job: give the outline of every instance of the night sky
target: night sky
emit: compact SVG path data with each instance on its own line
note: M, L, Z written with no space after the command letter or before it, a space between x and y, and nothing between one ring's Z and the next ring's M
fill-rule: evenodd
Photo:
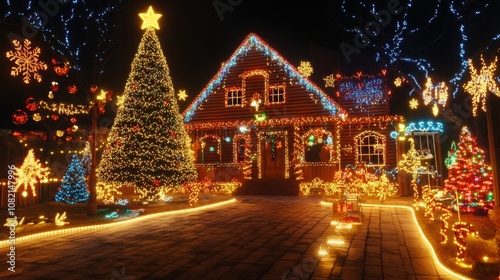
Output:
M156 31L169 66L175 90L185 89L189 95L188 100L178 102L183 111L217 72L222 62L226 61L250 32L255 33L274 48L293 65L298 66L301 60L311 61L315 70L312 79L318 81L318 86L323 84L322 78L328 74L340 72L341 56L338 45L343 35L340 28L328 25L321 19L321 5L290 4L286 1L272 1L273 5L262 1L242 1L231 10L219 14L211 1L199 1L196 5L190 1L130 1L113 14L119 29L116 51L109 56L98 84L104 89L113 90L117 95L123 91L126 80L130 72L130 66L142 36L141 23L138 13L145 12L151 4L156 12L164 15L159 19L160 29ZM25 86L21 77L10 77L10 67L14 64L5 57L1 59L0 80L4 81L3 100L0 105L2 128L12 128L21 129L34 121L30 121L24 126L14 126L11 121L11 114L16 109L24 109L24 100L29 97L50 101L47 96L52 81L57 81L61 85L68 83L65 78L57 76L52 69L51 58L59 56L50 50L39 34L32 41L34 46L41 46L41 59L49 65L49 69L41 72L43 79L41 83L33 82ZM7 34L12 31L20 35L22 26L5 20L0 26L0 46L4 53L11 49ZM73 96L60 91L52 101L80 104L84 104L87 97L83 89Z
M141 23L138 13L146 12L150 4L156 12L164 15L159 19L160 29L156 31L168 63L175 90L185 89L190 97L185 101L178 101L182 112L218 71L222 62L227 60L249 33L253 32L259 36L293 65L298 66L301 61L310 61L315 71L310 78L328 94L334 96L332 88L324 89L323 77L333 73L349 76L359 71L369 74L380 74L381 66L375 63L368 48L363 50L360 54L352 56L353 61L348 64L338 45L344 41L352 43L354 35L343 30L340 10L328 0L294 2L281 0L267 1L233 0L205 1L128 1L115 12L109 20L116 24L118 32L115 51L111 55L107 56L103 74L98 76L97 84L103 89L112 90L118 95L123 91L126 80L130 72L130 66L142 36ZM69 82L55 74L50 63L51 58L58 57L45 43L39 34L32 39L34 46L40 46L42 50L41 58L49 65L49 70L41 72L44 80L40 83L32 82L28 85L23 84L21 77L10 77L10 68L12 64L4 55L0 63L0 79L3 83L3 99L0 105L0 119L2 128L29 129L30 121L24 126L15 126L11 120L11 114L16 109L24 109L24 100L29 97L49 101L47 95L52 81L58 81L61 86ZM458 52L457 47L447 49L446 45L456 35L446 29L429 34L429 41L414 42L414 55L424 55L444 58L435 65L442 67L442 76L450 75L446 66L455 67L459 61L447 62L445 57ZM7 34L11 32L20 33L22 28L18 21L11 18L0 23L0 47L4 53L11 49ZM70 95L61 90L52 101L85 104L88 90L82 88L76 95ZM408 108L409 88L394 89L393 103L397 103L395 113L399 114ZM219 13L213 3L234 4L230 9ZM430 108L423 108L424 117L430 118ZM495 29L500 30L497 20ZM494 5L492 9L498 10L498 5ZM424 6L426 1L417 2ZM446 17L441 24L446 25ZM493 10L486 15L495 14ZM106 3L111 1L100 1Z

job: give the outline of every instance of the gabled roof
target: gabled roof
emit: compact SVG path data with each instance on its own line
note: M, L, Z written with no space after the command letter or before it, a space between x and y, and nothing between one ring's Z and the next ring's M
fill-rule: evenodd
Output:
M331 112L335 116L346 113L334 100L327 95L311 81L306 77L300 74L298 70L281 56L272 48L260 38L251 32L226 62L222 64L221 68L217 73L188 107L183 114L184 122L189 122L197 109L206 99L222 82L226 75L237 62L239 57L246 55L250 50L255 49L263 52L272 59L276 61L286 72L289 77L297 80L300 85L304 86L307 91L311 92L317 96L325 109Z

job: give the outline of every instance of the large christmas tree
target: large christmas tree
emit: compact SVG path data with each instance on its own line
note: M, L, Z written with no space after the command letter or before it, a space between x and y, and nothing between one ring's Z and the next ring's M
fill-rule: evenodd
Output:
M101 162L97 170L98 181L107 184L133 186L142 198L155 198L163 188L176 189L186 182L194 181L197 176L194 161L193 153L190 147L190 140L185 128L178 106L167 63L154 29L159 29L157 20L161 15L155 14L150 6L148 13L140 14L144 21L142 27L145 31L134 59L131 66L131 71L125 86L123 97L123 103L119 108L108 138L108 142L103 154Z
M461 211L473 212L479 207L491 207L493 204L493 194L492 171L491 167L485 162L485 151L479 147L475 139L467 127L464 127L460 134L456 152L456 161L448 167L448 179L445 180L445 188L452 193L458 192L458 196L460 204Z
M74 154L72 160L64 177L62 183L55 196L55 200L59 202L63 202L71 204L85 202L89 197L89 193L87 189L87 185L85 179L85 170L81 163L81 160Z

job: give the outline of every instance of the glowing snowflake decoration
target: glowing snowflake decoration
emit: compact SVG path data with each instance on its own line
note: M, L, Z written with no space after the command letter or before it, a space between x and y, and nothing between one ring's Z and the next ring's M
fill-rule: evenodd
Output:
M334 87L335 77L334 79L334 74L330 74L332 75L329 75L322 79L325 81L325 88L328 87Z
M297 68L300 74L306 77L310 77L313 72L313 69L310 62L308 61L301 61L300 64L301 65Z
M30 187L32 191L33 196L36 196L36 189L35 187L39 180L45 180L50 170L46 167L42 167L42 166L38 159L35 158L34 153L32 148L29 152L20 168L15 168L15 174L17 178L15 191L18 191L19 187L24 186L23 196L27 196L27 188Z
M25 39L23 44L16 40L13 40L13 44L15 49L14 51L9 51L5 54L9 60L14 62L16 66L12 67L11 72L11 76L16 76L22 73L24 83L29 84L31 80L31 75L33 75L33 79L41 83L42 78L38 71L43 70L47 70L47 65L43 62L39 60L40 48L37 47L32 50L31 47L31 43L29 40Z
M465 91L469 93L472 97L473 115L476 116L479 103L481 103L481 109L486 112L486 100L488 91L496 95L496 96L500 96L500 91L496 83L494 76L496 70L497 56L494 60L488 67L485 62L481 55L481 69L478 74L478 72L475 68L471 60L469 58L469 64L471 79L465 86L464 84Z
M409 101L409 105L410 109L414 110L418 108L419 103L417 99L413 98Z
M186 93L186 90L180 90L178 94L177 93L179 100L181 100L185 101L188 96Z

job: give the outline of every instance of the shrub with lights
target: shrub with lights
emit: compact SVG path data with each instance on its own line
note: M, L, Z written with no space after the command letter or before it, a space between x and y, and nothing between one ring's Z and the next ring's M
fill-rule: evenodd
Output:
M87 185L85 179L85 169L81 164L81 160L74 154L72 160L64 177L62 183L55 196L55 200L58 202L63 202L71 204L78 203L86 202L89 197L89 193L87 189Z
M494 204L492 176L492 169L485 161L485 154L484 150L480 148L468 128L464 126L460 134L454 162L448 166L448 177L445 181L445 189L450 192L458 195L459 205L461 212L469 212L473 213L480 209L485 209L492 208ZM457 209L454 203L455 211Z
M333 182L325 182L319 178L315 178L310 182L302 182L299 186L300 190L303 195L308 195L314 192L314 190L320 190L321 194L332 196L344 191L345 193L352 194L373 196L377 196L380 200L384 200L388 197L397 193L397 185L388 178L386 172L375 170L372 172L366 167L364 162L362 162L356 166L347 165L344 171L336 171Z
M109 135L107 145L103 152L102 159L97 171L99 181L106 185L110 184L120 186L133 186L142 199L159 199L159 194L167 190L177 190L186 183L194 181L197 175L194 163L193 153L190 147L190 140L185 128L178 106L168 66L154 29L159 29L157 21L161 16L150 7L148 13L139 14L144 21L142 28L146 29L141 41L137 52L131 66L131 71L125 86L122 105L118 109L117 114Z

